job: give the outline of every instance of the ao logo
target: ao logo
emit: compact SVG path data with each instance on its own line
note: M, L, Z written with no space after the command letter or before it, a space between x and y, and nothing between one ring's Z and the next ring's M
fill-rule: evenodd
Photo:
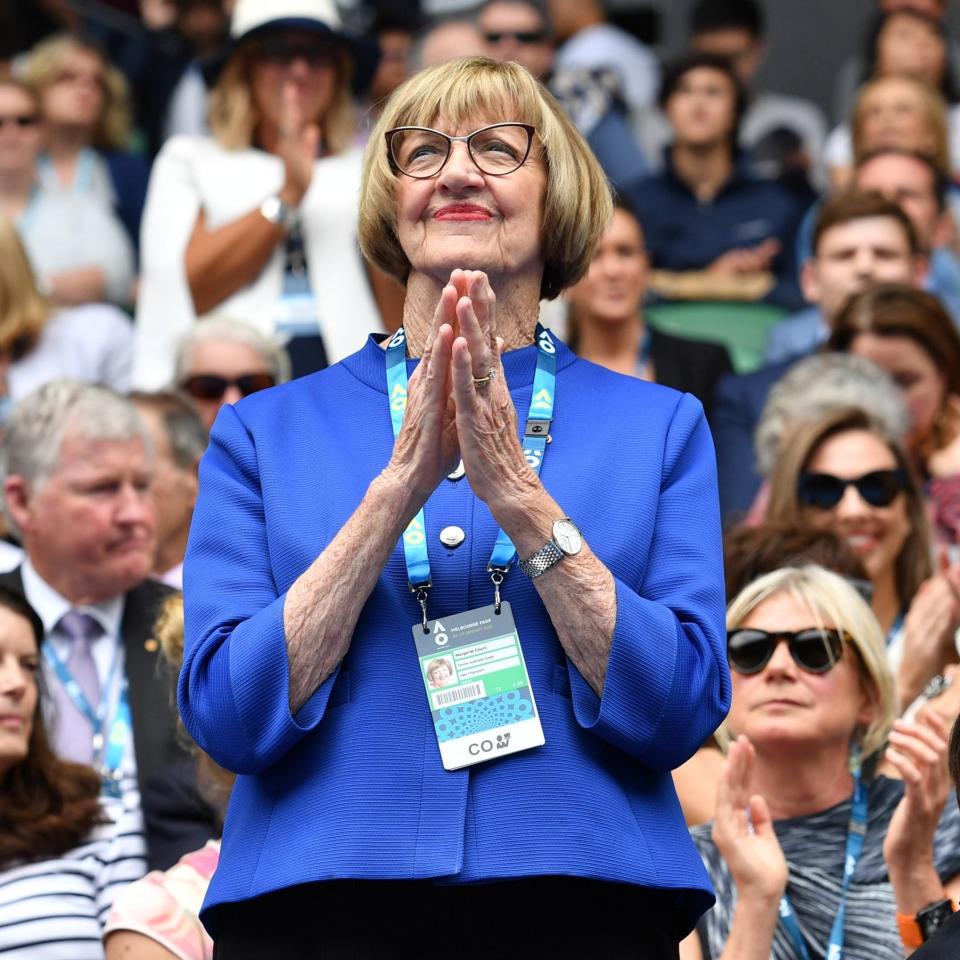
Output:
M401 384L396 384L391 393L390 404L391 410L402 412L405 410L407 399L407 392Z
M445 628L439 620L435 622L434 629L434 641L437 646L445 646L448 642L448 637L445 631Z
M396 331L396 332L390 341L389 346L392 347L396 347L405 343L405 333L402 327Z
M835 943L830 945L826 956L826 960L841 960L842 954L840 944Z
M548 331L547 330L543 330L538 339L538 344L542 350L551 354L555 354L556 348Z
M406 529L403 535L404 542L412 546L417 546L425 543L425 537L423 527L420 521L419 517L414 517Z
M530 467L538 471L542 460L542 451L528 448L524 448L524 455Z
M541 389L535 394L531 403L530 411L539 410L544 410L548 412L552 411L553 403L551 395L546 389Z

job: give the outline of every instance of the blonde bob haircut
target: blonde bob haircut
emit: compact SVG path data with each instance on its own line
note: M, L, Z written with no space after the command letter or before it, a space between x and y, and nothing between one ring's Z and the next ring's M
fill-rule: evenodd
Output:
M364 159L358 231L359 244L367 260L404 283L411 267L396 235L396 187L398 175L391 165L385 140L385 131L398 126L431 126L440 121L450 129L473 130L487 123L515 120L533 125L547 172L541 242L544 269L540 294L542 299L551 299L586 274L597 242L613 216L611 193L605 175L586 142L553 97L527 70L515 63L501 63L485 57L470 57L452 61L416 73L393 93L370 136Z
M100 149L121 150L129 146L131 127L130 95L128 85L121 71L108 62L99 48L73 35L60 34L36 44L17 76L36 92L42 109L44 95L47 89L59 80L64 71L66 61L71 54L82 53L96 57L104 70L103 106L91 138L92 145Z
M15 226L6 218L0 215L0 353L7 354L16 360L30 351L36 343L51 311L51 306L38 290L28 258Z
M251 84L257 41L252 38L240 46L230 57L210 94L208 119L213 136L222 147L229 150L241 150L253 145L256 129L262 119L254 101ZM322 149L328 154L342 153L351 146L356 131L354 106L351 91L353 65L347 50L340 47L337 69L337 83L331 104L321 117L309 118L320 126Z
M727 632L737 629L754 609L772 596L785 594L809 610L813 626L834 628L845 634L856 653L855 658L862 688L873 709L873 718L864 731L851 730L851 739L859 739L863 757L867 758L881 750L897 715L897 706L893 676L887 661L883 633L870 607L851 584L837 574L815 565L781 568L751 582L734 598L727 611ZM725 720L721 742L728 742L738 731L729 729Z
M866 142L864 132L865 116L870 97L884 86L898 85L909 90L915 106L921 118L925 132L922 141L897 143L896 147L926 155L943 176L951 177L947 103L939 92L921 79L907 75L884 75L876 78L864 84L858 91L852 113L852 136L854 164L858 165L864 157L882 145Z

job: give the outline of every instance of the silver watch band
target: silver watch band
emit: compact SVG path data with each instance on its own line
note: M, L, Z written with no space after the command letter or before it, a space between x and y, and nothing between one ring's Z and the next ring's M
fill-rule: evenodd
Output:
M524 574L533 579L541 575L558 563L566 555L552 539L527 559L519 561L519 567Z

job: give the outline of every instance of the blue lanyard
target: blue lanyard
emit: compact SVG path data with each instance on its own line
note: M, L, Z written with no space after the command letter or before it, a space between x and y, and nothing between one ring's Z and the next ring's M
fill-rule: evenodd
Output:
M855 745L851 748L850 766L854 781L854 786L845 852L844 870L840 902L831 932L825 960L842 960L846 902L848 891L863 849L867 825L868 810L867 791L862 779L859 747ZM786 893L781 898L779 909L780 918L802 960L810 960L809 952L802 936L794 909Z
M51 644L45 643L42 648L46 661L54 671L74 706L83 714L90 724L93 731L93 758L95 763L99 762L105 790L113 795L118 796L124 750L132 727L129 700L128 683L125 676L121 679L119 695L113 721L105 743L103 734L110 692L114 685L120 658L119 645L116 650L110 667L106 684L95 712L66 665L53 650Z
M650 327L646 326L643 340L637 360L635 369L637 377L642 379L647 365L650 359L652 346L652 331Z
M556 346L548 330L538 323L536 329L537 363L528 415L523 434L523 453L530 467L539 475L553 417L556 387ZM431 584L430 563L426 546L426 533L423 507L404 530L402 537L410 590L415 593L423 611L423 621L426 625L426 596ZM386 368L389 406L394 437L400 433L407 401L408 379L406 364L406 339L404 329L400 328L391 339L387 349ZM498 533L487 568L495 585L495 602L498 608L500 601L499 588L516 555L514 544L501 528Z

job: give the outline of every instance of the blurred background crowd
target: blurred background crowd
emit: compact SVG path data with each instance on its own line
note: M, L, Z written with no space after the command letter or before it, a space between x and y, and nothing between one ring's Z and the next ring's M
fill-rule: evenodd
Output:
M358 194L366 135L389 94L418 69L464 55L518 61L546 85L587 139L617 194L613 219L583 280L542 306L542 318L585 360L694 394L706 408L715 440L724 521L734 706L726 726L674 775L682 806L718 893L718 903L682 949L688 957L825 956L840 899L847 904L847 956L903 957L948 917L960 891L960 813L948 795L948 738L960 705L960 232L960 49L949 27L960 18L948 0L789 3L737 0L601 4L600 0L352 0L6 0L0 3L0 414L5 527L0 553L0 849L0 949L19 957L210 957L212 946L195 916L213 869L231 776L185 744L169 686L182 652L181 572L206 436L221 405L334 363L401 325L404 288L361 258L356 239ZM842 879L853 786L849 745L856 742L871 795L866 845L853 878ZM787 891L800 925L778 922Z

